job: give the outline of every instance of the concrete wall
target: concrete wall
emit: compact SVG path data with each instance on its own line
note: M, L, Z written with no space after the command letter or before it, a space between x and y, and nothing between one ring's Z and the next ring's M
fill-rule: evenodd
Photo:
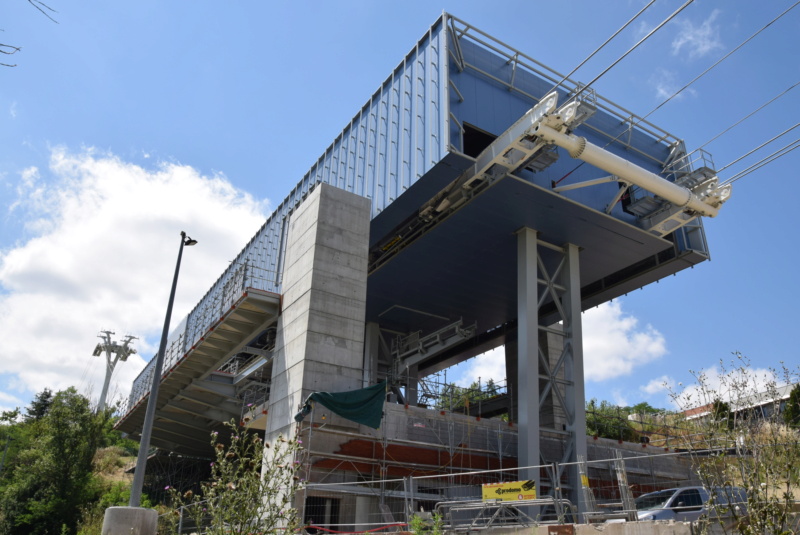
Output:
M287 433L294 422L293 417L306 397L314 391L346 391L361 388L363 357L370 203L367 199L325 184L319 184L291 215L283 282L283 310L278 324L267 425L267 440L272 440L279 433Z

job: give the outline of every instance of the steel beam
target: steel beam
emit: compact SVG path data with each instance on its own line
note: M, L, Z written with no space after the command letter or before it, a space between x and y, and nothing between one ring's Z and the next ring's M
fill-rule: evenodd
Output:
M538 336L538 277L537 254L537 231L528 228L524 228L517 232L517 301L518 323L517 366L518 370L518 465L522 467L539 465L540 424L539 409ZM520 477L535 481L538 497L540 490L539 468L520 472Z

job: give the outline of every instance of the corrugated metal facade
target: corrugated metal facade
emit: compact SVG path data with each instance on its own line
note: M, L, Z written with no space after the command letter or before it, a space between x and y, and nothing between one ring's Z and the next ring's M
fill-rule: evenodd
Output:
M326 183L371 199L373 218L382 211L445 156L447 151L446 88L446 35L441 18L424 36L337 137L246 246L231 266L220 278L188 316L184 351L198 340L210 322L220 316L245 286L279 293L287 217L316 183Z

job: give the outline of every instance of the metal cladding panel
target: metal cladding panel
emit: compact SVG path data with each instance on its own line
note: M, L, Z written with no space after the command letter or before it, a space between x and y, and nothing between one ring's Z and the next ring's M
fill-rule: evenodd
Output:
M445 34L441 17L399 65L308 172L303 181L323 182L372 199L372 218L380 213L447 155L446 107L445 96L446 74Z
M248 286L280 294L282 265L285 248L286 218L316 184L322 182L372 199L371 215L373 219L448 155L446 83L447 79L446 33L442 16L428 31L347 125L280 205L188 316L186 334L178 351L182 355Z

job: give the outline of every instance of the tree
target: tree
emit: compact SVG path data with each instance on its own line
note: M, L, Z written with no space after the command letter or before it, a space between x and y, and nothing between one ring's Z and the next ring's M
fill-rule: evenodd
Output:
M739 533L746 535L776 534L781 535L795 533L797 519L791 518L794 501L793 490L800 482L800 436L797 431L786 427L779 412L779 383L791 384L796 381L799 370L783 367L764 376L753 371L747 358L736 352L732 364L719 363L721 370L717 380L713 380L704 373L693 373L697 383L672 396L677 405L684 410L706 406L711 406L710 417L697 419L684 423L695 427L683 446L690 450L694 467L704 486L711 491L711 505L718 504L718 514L706 519L707 525L717 523L725 533ZM737 504L732 499L736 494L732 487L741 487L747 492L747 504Z
M586 421L587 435L623 441L636 441L638 436L636 432L631 426L627 417L631 414L630 409L617 406L607 401L603 400L598 404L596 399L592 398L586 405Z
M501 394L502 387L498 385L491 378L483 385L478 381L473 381L469 387L461 387L453 383L445 384L436 403L436 408L458 412L468 413L470 407L492 398ZM507 418L507 414L499 416L502 418Z
M712 401L710 414L713 421L725 427L729 430L733 430L735 426L735 421L734 416L731 412L730 405L727 403L717 398Z
M56 12L54 9L40 0L26 0L45 16L53 22L58 23L48 12ZM0 43L0 54L11 56L21 51L21 47L8 44ZM3 62L0 62L0 66L12 67L16 67L16 64L11 64Z
M179 533L179 527L185 527L191 521L197 527L204 526L203 534L212 535L236 533L258 535L281 532L292 533L299 527L298 511L289 504L302 485L297 473L300 465L296 458L301 449L300 440L281 437L271 445L265 442L246 426L240 426L233 421L226 424L230 437L221 437L214 431L211 435L211 444L215 452L210 480L201 484L200 495L188 491L182 494L176 489L170 489L174 514L169 515L171 533Z
M800 383L797 383L792 389L786 403L783 415L784 421L786 424L795 429L800 428Z
M36 397L34 399L31 403L30 407L26 408L26 414L24 418L26 422L38 421L46 415L53 401L53 396L52 391L48 388L46 388L34 396Z
M9 470L8 478L0 496L0 533L12 535L20 534L31 535L63 533L75 534L82 508L96 499L99 491L92 474L94 454L104 441L103 430L108 414L94 414L86 397L82 396L72 387L54 395L43 415L23 423L25 444L21 446Z

